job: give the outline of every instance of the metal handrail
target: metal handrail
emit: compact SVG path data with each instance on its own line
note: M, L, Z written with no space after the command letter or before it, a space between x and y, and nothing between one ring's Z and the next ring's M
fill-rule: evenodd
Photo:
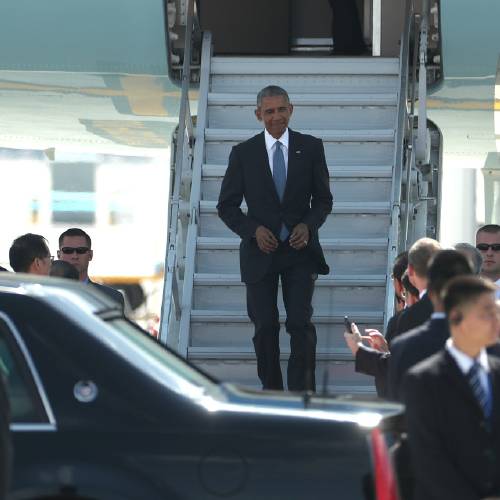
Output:
M411 188L412 174L417 172L416 163L417 157L421 159L426 154L421 151L427 149L427 139L426 84L426 77L427 48L429 5L428 0L423 0L422 5L421 19L419 36L415 38L413 57L413 66L410 119L409 134L409 155L407 155L406 174L406 188L405 211L403 247L407 248L409 241L409 235L411 211ZM417 137L415 138L414 134L416 114L415 113L416 90L417 84L419 89L418 96L418 106ZM417 60L419 65L419 75L417 83Z
M387 268L385 315L384 319L385 325L394 312L394 286L391 278L392 264L400 250L407 247L410 219L411 175L415 164L413 131L415 115L416 85L417 81L416 68L419 36L417 36L417 19L415 11L415 0L406 0L405 17L406 22L401 43L400 54L400 73L401 77L399 93L395 156L391 198L392 202L391 213L391 224L392 230L389 237ZM406 190L404 219L402 219L402 198L403 172L406 168ZM413 53L413 71L410 78L410 49L412 36L414 40ZM402 222L402 230L399 229Z
M170 207L170 222L168 234L167 252L165 260L166 275L161 312L160 339L163 343L175 343L175 339L171 339L169 334L170 326L174 313L176 320L180 320L181 306L179 285L177 275L177 270L180 265L178 251L178 229L181 199L181 187L186 169L192 169L192 151L194 144L194 128L189 101L189 92L191 77L192 34L195 27L194 18L194 0L188 0L188 4L182 76L181 80L182 84L179 117L176 142L174 178Z

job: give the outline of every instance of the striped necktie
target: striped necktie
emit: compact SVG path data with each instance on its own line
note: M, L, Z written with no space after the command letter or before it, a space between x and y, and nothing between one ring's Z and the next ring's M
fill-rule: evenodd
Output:
M489 418L491 415L491 398L489 392L483 386L480 379L480 373L482 368L480 364L475 360L472 366L467 374L467 378L473 392L482 410L485 417Z
M285 190L286 182L286 170L284 157L282 149L282 144L278 141L276 141L275 146L275 151L273 157L273 178L277 193L280 200L282 203ZM285 241L289 235L289 231L286 227L284 223L282 223L279 236L281 241Z

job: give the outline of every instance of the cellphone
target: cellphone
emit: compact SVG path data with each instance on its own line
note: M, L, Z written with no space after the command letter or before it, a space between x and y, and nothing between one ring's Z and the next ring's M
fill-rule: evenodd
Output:
M346 330L347 331L352 334L352 323L348 316L344 316L344 323Z

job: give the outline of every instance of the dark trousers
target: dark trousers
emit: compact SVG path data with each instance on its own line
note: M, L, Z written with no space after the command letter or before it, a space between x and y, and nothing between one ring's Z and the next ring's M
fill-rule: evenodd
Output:
M354 55L361 54L366 49L363 36L361 25L355 0L329 0L333 15L332 20L332 35L334 42L334 55Z
M317 276L314 265L306 252L294 250L287 242L280 245L273 255L273 261L269 271L261 281L246 285L248 314L255 327L253 341L256 354L258 375L264 389L283 390L283 382L280 364L279 333L280 328L278 306L278 284L281 277L283 299L286 312L286 329L290 336L291 353L288 363L287 375L288 389L294 391L315 390L315 367L316 333L315 328L311 321L313 310L311 303Z

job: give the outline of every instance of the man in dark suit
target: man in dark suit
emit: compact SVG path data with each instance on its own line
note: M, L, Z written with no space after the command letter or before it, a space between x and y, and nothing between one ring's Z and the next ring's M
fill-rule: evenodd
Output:
M428 274L428 295L434 310L430 318L423 325L404 333L395 339L390 346L391 354L388 366L388 378L389 398L400 401L403 399L401 383L404 375L411 367L442 349L449 336L449 330L441 295L443 289L450 279L462 275L473 275L473 271L467 258L457 250L442 250L435 255L430 264Z
M500 322L495 301L495 289L494 285L475 276L461 276L449 281L443 295L444 309L449 320L451 336L443 350L413 367L407 374L404 381L404 391L409 441L415 481L415 500L476 500L500 496L500 360L496 357L487 355L486 348L497 343L500 327Z
M391 342L401 334L420 325L429 319L433 311L431 302L426 292L428 281L427 273L430 260L441 248L437 241L429 238L421 238L412 245L408 253L408 273L412 284L419 290L421 297L418 302L398 314L396 319L390 319L391 330L390 336ZM361 338L356 334L353 338L347 331L344 336L348 345L355 356L355 371L374 376L376 381L377 392L380 397L387 397L388 393L387 380L388 366L390 354L362 344Z
M71 263L79 272L79 277L81 282L86 283L94 287L115 301L119 303L122 309L124 308L124 296L118 291L111 287L107 286L91 281L88 274L89 263L93 258L93 251L91 247L92 242L90 237L86 232L79 228L70 228L61 234L59 238L59 248L57 255L59 259Z
M241 279L246 285L248 314L255 327L253 341L257 357L258 374L264 389L283 389L278 336L280 327L277 301L278 283L281 278L286 315L286 329L290 336L291 355L288 364L287 378L289 390L315 390L315 362L316 332L311 320L313 311L311 303L317 274L328 274L329 270L319 241L318 230L332 209L332 197L329 186L329 177L322 140L296 132L287 127L294 108L285 90L276 86L268 86L260 91L257 97L256 117L264 123L265 131L232 148L227 170L222 183L217 209L220 217L230 229L241 237L240 254ZM248 208L246 214L239 208L244 197Z
M9 259L12 269L16 272L40 275L48 275L51 269L52 259L47 241L43 236L31 233L27 233L15 239L12 244L9 250Z
M396 330L396 336L401 334L424 323L431 316L433 309L430 299L427 294L428 276L428 270L431 259L435 254L441 250L441 246L436 240L429 238L421 238L415 242L409 250L408 259L408 273L411 283L420 291L420 300L415 304L404 311L400 316Z
M363 54L366 50L366 46L364 42L362 29L357 7L355 0L329 0L333 15L332 18L332 35L334 43L333 55L358 55Z

